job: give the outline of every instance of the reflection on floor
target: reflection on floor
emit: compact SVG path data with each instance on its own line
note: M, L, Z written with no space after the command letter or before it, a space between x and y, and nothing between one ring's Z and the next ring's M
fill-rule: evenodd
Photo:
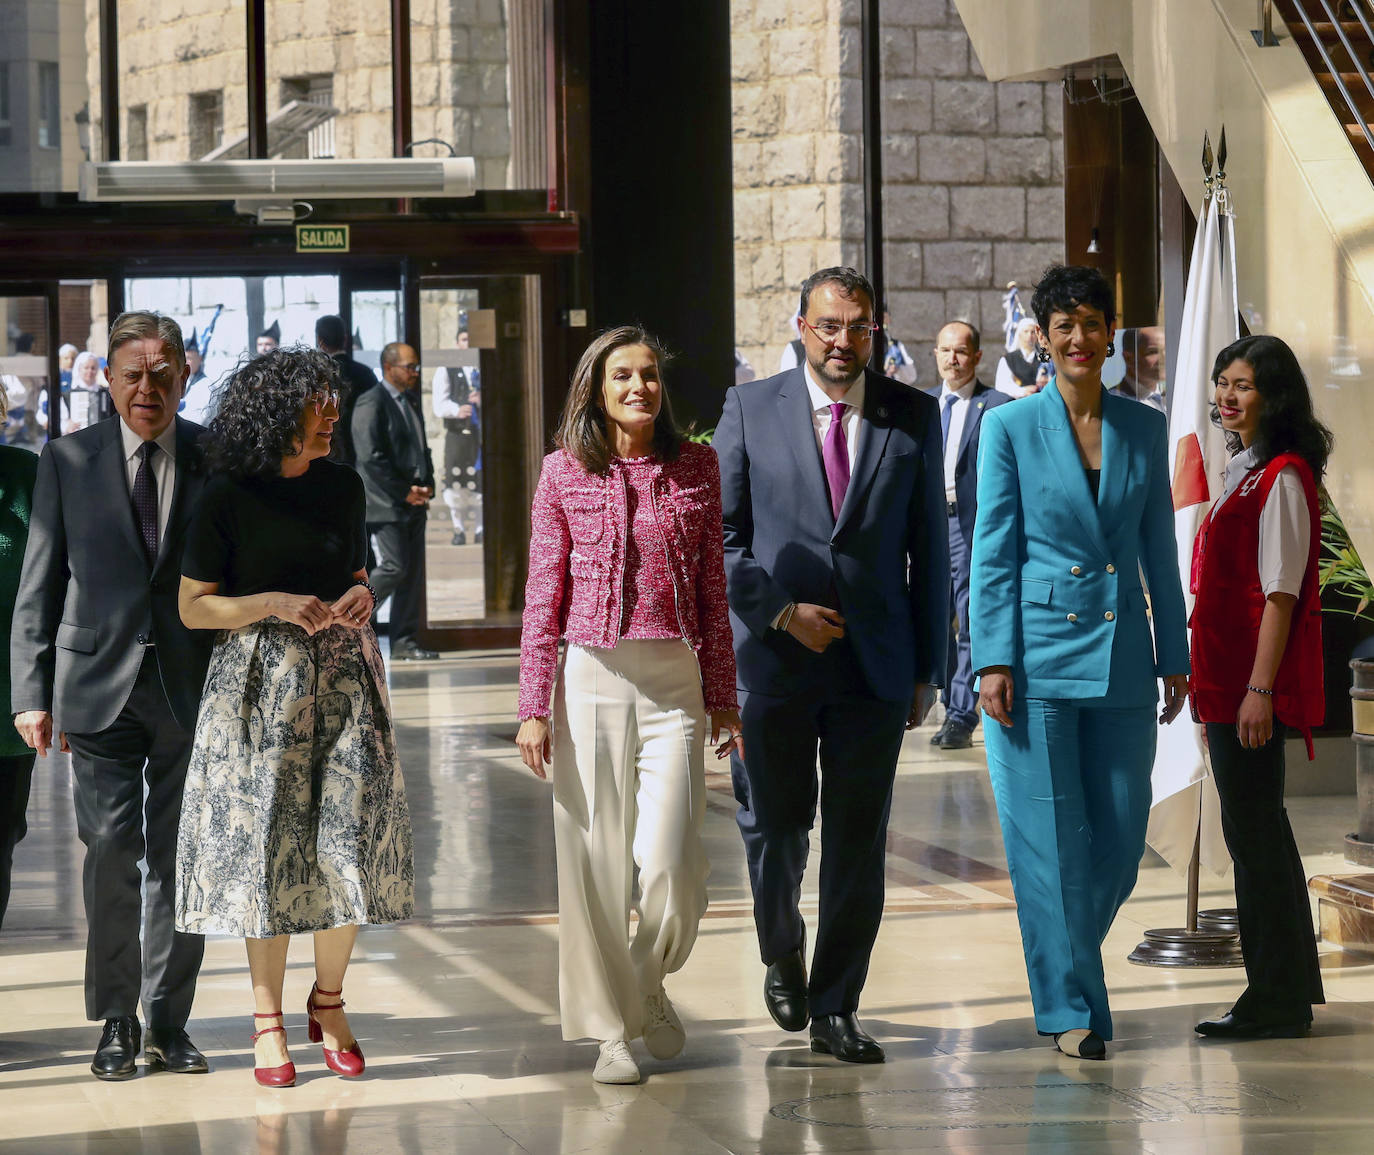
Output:
M100 1084L87 1071L98 1030L82 1018L83 917L66 760L50 758L37 772L28 839L21 844L10 924L0 938L0 1150L30 1153L105 1152L633 1152L954 1151L958 1152L1367 1153L1374 1078L1374 968L1335 952L1322 955L1329 1001L1311 1039L1233 1044L1200 1042L1190 1029L1198 1018L1227 1007L1242 982L1239 971L1174 972L1135 967L1124 960L1145 928L1177 925L1183 915L1182 880L1151 858L1106 947L1119 1034L1106 1064L1067 1061L1036 1036L981 747L942 755L928 744L929 728L908 737L894 799L887 913L861 1008L865 1024L888 1046L886 1066L855 1068L810 1053L802 1037L781 1033L767 1016L727 778L716 774L707 818L712 904L693 958L667 987L688 1025L688 1049L675 1061L642 1060L647 1080L639 1087L596 1087L589 1078L595 1048L560 1041L555 966L557 928L549 790L520 767L511 744L517 663L507 652L395 667L394 703L416 832L419 917L409 925L364 930L346 986L352 1024L368 1055L368 1074L349 1083L332 1076L305 1039L303 1004L310 985L309 943L292 947L286 1018L301 1083L291 1090L261 1090L252 1082L248 986L241 943L218 939L209 942L190 1031L213 1062L208 1077L141 1074L125 1084ZM1340 841L1351 825L1353 800L1296 798L1291 808L1310 873L1341 872ZM1225 881L1207 883L1203 906L1230 905Z

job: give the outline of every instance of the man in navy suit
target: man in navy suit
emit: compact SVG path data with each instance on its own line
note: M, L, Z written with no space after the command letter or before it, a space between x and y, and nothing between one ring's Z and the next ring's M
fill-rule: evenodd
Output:
M883 909L886 828L896 763L905 729L920 724L944 678L948 647L948 566L938 411L932 398L864 368L871 355L875 312L872 286L852 268L825 268L802 285L799 314L805 361L791 371L729 389L714 441L721 468L726 567L747 760L733 757L732 776L751 880L769 1012L784 1030L799 1031L810 1022L812 1050L853 1062L882 1062L883 1050L859 1025L856 1012ZM823 822L818 925L809 983L805 955L805 926L797 905L819 796Z
M1013 398L977 381L975 372L982 356L978 329L966 321L958 320L947 323L939 332L934 352L942 384L938 396L943 447L943 469L951 575L952 627L947 675L943 695L946 712L945 722L930 741L943 749L970 748L979 716L977 695L970 660L970 639L968 621L970 560L976 510L978 441L983 411Z

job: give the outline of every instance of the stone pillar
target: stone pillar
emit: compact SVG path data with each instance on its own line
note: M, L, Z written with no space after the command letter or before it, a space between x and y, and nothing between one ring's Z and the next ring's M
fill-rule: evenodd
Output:
M511 134L511 150L509 188L547 188L548 179L544 26L544 0L508 0L507 32Z

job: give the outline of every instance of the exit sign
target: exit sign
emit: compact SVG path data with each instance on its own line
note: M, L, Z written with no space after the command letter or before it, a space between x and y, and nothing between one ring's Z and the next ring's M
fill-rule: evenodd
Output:
M349 225L331 224L297 224L296 229L296 249L298 253L318 252L337 253L347 253L350 249Z

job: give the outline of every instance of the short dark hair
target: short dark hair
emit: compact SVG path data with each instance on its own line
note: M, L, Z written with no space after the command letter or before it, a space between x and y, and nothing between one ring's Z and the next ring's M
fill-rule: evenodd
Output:
M330 389L339 389L338 364L322 351L299 348L279 348L245 361L236 369L225 390L216 416L211 422L205 457L210 471L239 477L279 475L283 460L301 453L300 420L310 398Z
M347 332L341 317L337 315L323 315L315 322L315 336L317 345L322 349L329 352L338 352L346 349L348 341Z
M182 332L179 325L173 318L149 311L127 311L117 316L111 326L107 346L107 361L112 360L115 352L120 346L133 340L156 339L166 345L173 354L180 366L185 367L185 352Z
M1108 282L1098 269L1082 266L1053 265L1046 269L1036 287L1032 300L1032 311L1043 332L1048 333L1050 317L1055 312L1071 314L1079 307L1085 305L1101 313L1108 324L1113 325L1116 319L1114 294Z
M1307 462L1317 482L1321 482L1334 440L1332 432L1318 420L1313 409L1310 390L1297 358L1288 345L1278 337L1261 334L1241 338L1222 349L1216 357L1211 377L1213 384L1223 371L1236 360L1244 361L1253 370L1255 386L1262 401L1254 444L1257 458L1261 464L1285 452L1295 453ZM1220 424L1220 417L1213 398L1211 416L1214 424ZM1233 450L1239 449L1238 439L1228 432L1227 441Z
M809 304L810 294L822 285L832 283L838 286L845 297L854 297L862 293L868 303L870 310L876 308L876 296L872 285L866 277L853 268L836 266L818 270L806 278L801 287L798 315L805 317Z
M397 364L399 361L399 349L406 346L406 342L402 341L395 341L385 345L380 352L380 362L382 366Z
M601 400L606 360L612 353L627 346L644 345L652 352L661 372L671 358L662 342L638 325L624 325L605 331L592 341L580 358L573 375L568 396L554 438L555 444L575 459L590 473L605 475L613 456ZM660 461L673 461L678 457L685 436L675 423L665 382L660 380L661 407L654 424L653 448Z

